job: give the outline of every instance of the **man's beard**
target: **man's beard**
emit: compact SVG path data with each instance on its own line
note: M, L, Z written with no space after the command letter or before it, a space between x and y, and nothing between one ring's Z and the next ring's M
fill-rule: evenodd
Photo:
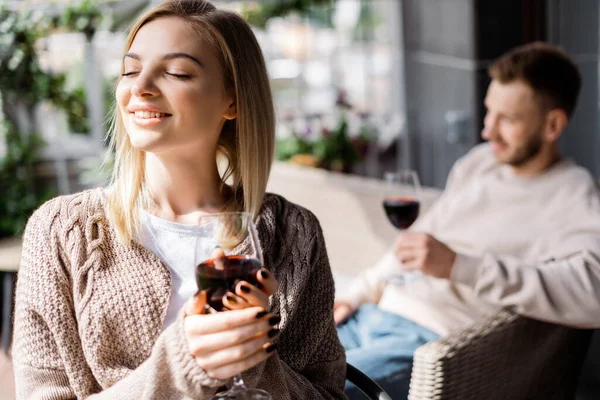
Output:
M519 167L525 164L533 158L538 155L542 147L543 142L541 136L541 132L538 131L531 135L528 141L520 146L514 149L507 159L501 161L504 163L510 165L514 167Z

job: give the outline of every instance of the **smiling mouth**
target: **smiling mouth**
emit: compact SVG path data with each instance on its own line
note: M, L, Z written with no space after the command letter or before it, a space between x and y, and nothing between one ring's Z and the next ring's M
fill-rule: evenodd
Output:
M133 114L138 118L143 119L153 119L169 117L171 116L171 114L165 113L154 112L144 111L137 111L132 113Z

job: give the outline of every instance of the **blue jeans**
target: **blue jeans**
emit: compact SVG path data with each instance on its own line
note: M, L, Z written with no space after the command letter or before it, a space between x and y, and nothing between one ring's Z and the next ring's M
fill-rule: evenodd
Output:
M398 315L380 310L375 304L368 304L360 307L354 316L337 328L340 340L346 351L347 362L354 366L374 380L395 400L406 399L408 394L414 351L425 343L439 339L439 335ZM364 395L352 384L346 383L346 394L350 400L365 399Z

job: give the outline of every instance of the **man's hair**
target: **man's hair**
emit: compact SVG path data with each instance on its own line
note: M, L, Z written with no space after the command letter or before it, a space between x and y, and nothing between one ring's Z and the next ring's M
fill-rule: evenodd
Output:
M523 81L530 86L541 101L541 105L549 110L558 108L564 110L570 119L576 105L581 86L581 76L578 68L565 52L556 47L546 43L534 42L513 49L493 62L488 71L490 78L504 84L519 80Z

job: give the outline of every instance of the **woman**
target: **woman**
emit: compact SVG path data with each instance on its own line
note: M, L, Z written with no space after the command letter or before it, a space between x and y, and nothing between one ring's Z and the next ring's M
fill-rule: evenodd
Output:
M66 399L76 398L137 399L208 398L241 371L247 386L265 388L276 399L344 398L345 358L333 325L333 282L319 223L310 212L265 191L274 148L274 113L263 56L249 26L235 13L219 10L203 0L174 0L165 2L141 18L131 32L116 93L117 105L112 136L117 155L113 183L107 190L97 189L51 200L33 214L26 229L16 297L14 360L17 398ZM242 210L254 213L267 269L259 272L260 289L241 281L225 304L244 306L224 313L203 314L203 295L183 303L193 292L193 265L182 269L177 259L159 252L171 249L160 238L150 243L144 233L149 229L166 236L172 226L184 229L207 213ZM223 155L229 167L220 175L217 159Z

